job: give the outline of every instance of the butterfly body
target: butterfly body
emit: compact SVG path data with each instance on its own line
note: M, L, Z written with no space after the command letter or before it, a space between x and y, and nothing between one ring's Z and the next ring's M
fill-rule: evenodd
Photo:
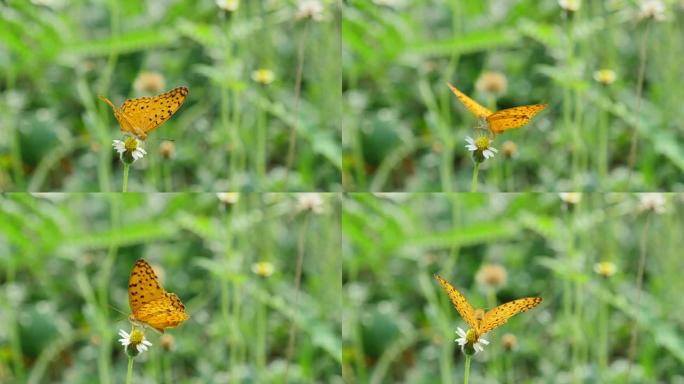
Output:
M546 108L547 104L537 104L514 107L494 112L481 105L463 93L450 83L447 83L452 92L454 93L464 106L480 120L485 122L490 131L494 134L500 134L507 130L521 127L525 125L538 113Z
M184 87L177 87L165 93L151 97L143 97L124 101L118 109L109 99L99 95L99 98L111 106L114 112L116 118L119 123L121 131L135 136L142 140L146 139L148 133L155 129L172 117L181 106L189 93L188 88Z
M183 304L176 294L167 292L164 288L162 288L156 275L151 266L143 259L139 259L135 264L130 274L128 291L129 303L132 313L129 317L129 321L136 324L150 327L163 334L165 329L177 326L189 318Z
M457 311L470 327L469 336L472 340L469 341L475 342L483 335L505 323L513 316L517 314L533 308L542 302L542 297L530 297L514 300L498 306L486 312L482 309L475 310L463 295L439 275L434 276L447 293Z

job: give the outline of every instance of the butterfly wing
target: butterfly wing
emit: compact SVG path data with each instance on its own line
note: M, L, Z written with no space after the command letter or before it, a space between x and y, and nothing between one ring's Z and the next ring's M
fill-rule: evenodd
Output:
M122 130L135 135L144 140L149 132L158 127L173 116L182 105L189 92L187 87L177 87L165 93L152 97L144 97L126 100L119 109L131 120L135 127L131 130L124 129L122 124Z
M480 333L483 334L488 332L505 323L513 316L519 313L526 311L535 307L542 302L542 297L529 297L527 298L517 299L498 306L486 312L483 319L480 324Z
M520 127L528 123L534 116L545 108L546 108L547 104L535 104L533 105L519 106L498 111L486 118L490 129L493 133L498 134L503 132L506 130Z
M164 328L175 327L189 318L185 310L185 308L178 296L172 293L165 293L165 297L145 304L138 309L135 319L148 325L155 329L160 333L164 333Z
M188 317L184 306L176 294L166 292L160 285L157 277L151 266L145 260L141 259L135 263L129 278L129 302L132 312L132 317L136 320L152 327L163 333L163 329L167 327L174 327L185 321Z
M453 92L465 107L479 119L488 117L488 116L492 115L492 111L491 111L478 103L457 89L456 87L449 83L447 83L452 92Z
M439 275L435 275L435 277L438 281L442 287L447 293L454 306L462 318L469 324L472 329L477 329L477 322L475 318L473 307L471 305L463 295L459 292L449 283L441 277Z
M135 133L135 125L132 119L129 117L122 111L115 106L110 100L103 96L97 96L102 100L106 102L112 108L116 118L120 125L121 131L126 132L133 134Z

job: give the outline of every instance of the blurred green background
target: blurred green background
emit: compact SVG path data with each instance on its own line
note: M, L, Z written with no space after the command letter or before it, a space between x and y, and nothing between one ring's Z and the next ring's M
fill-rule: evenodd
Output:
M185 323L166 332L172 338L164 340L152 330L145 331L153 346L135 359L134 382L165 383L193 382L292 383L340 383L341 332L340 197L332 194L248 194L222 196L223 201L213 194L14 194L0 197L0 383L42 383L53 382L88 383L124 382L128 361L117 335L120 328L129 332L127 287L129 275L135 260L144 258L158 269L164 287L182 298L190 317ZM301 285L297 291L296 274L301 264ZM292 354L287 354L291 331L294 336Z
M121 191L122 166L112 147L112 140L123 137L110 107L96 97L103 94L119 106L125 99L158 94L182 84L190 89L188 98L177 114L150 135L145 145L148 155L132 167L128 191L333 191L341 189L340 64L340 11L336 1L303 2L292 0L256 1L207 0L193 1L166 0L153 2L101 0L8 0L0 4L0 191ZM269 70L260 82L254 79L259 69Z
M475 308L488 308L520 297L540 295L544 300L540 306L519 315L484 337L492 343L473 359L470 370L471 383L684 383L684 315L681 305L684 236L684 200L682 194L586 194L561 198L556 194L451 194L350 194L343 203L343 375L348 383L459 383L463 381L464 357L454 340L456 327L468 329L433 276L438 273L464 294ZM632 332L637 332L632 350ZM643 275L638 272L643 259Z
M464 148L466 136L472 136L476 120L447 88L448 81L485 106L494 110L536 103L550 104L528 126L497 136L494 146L500 153L480 166L480 191L676 191L684 189L684 110L679 106L684 98L682 58L684 54L684 4L680 1L663 1L664 12L648 13L647 1L628 0L600 1L516 0L512 1L388 0L350 0L342 11L344 128L343 183L347 191L468 191L474 166L470 153ZM577 12L566 12L559 3L582 3ZM632 167L630 161L633 136L636 144ZM639 68L644 67L643 83L639 81Z

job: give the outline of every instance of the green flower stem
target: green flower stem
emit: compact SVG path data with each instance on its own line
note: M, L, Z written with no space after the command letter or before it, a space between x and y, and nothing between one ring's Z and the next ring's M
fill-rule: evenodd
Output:
M133 361L133 357L129 355L128 368L127 373L126 384L128 384L132 383L132 375Z
M471 357L469 354L466 354L465 366L464 383L464 384L468 384L469 378L470 363Z
M128 164L125 162L124 162L123 181L123 187L122 192L127 192L127 185L129 170L130 164Z
M476 161L475 163L471 185L470 192L476 192L477 188L478 173L479 169L479 165L480 163Z

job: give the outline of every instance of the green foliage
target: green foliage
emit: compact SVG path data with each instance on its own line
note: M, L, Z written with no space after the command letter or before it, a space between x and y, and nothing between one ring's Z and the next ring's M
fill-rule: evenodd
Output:
M563 203L557 194L437 194L350 194L343 203L343 244L344 350L343 371L348 382L366 383L405 382L415 383L462 382L465 357L454 342L456 326L467 330L467 324L461 319L432 275L437 273L451 282L477 308L490 308L507 301L528 296L542 296L541 306L512 318L509 322L484 336L491 344L475 357L470 371L472 382L524 383L557 381L614 383L671 381L681 377L683 334L676 328L684 321L679 302L684 283L681 278L684 222L684 204L679 194L665 194L662 214L648 208L655 195L609 194L584 194L578 205ZM476 277L484 265L499 264L507 271L507 283L497 291L489 288ZM639 331L631 370L631 381L626 380L632 331ZM616 265L616 273L608 278L596 273L597 263L606 261ZM518 348L506 351L501 340L507 332L517 337ZM637 283L641 256L645 262L642 287Z
M480 166L479 179L487 191L558 191L569 190L604 191L681 190L684 184L682 107L684 70L678 59L684 55L682 11L679 2L667 2L665 21L642 17L638 2L618 1L583 1L578 12L567 15L556 0L476 1L419 0L386 2L387 6L364 0L350 0L344 10L342 37L346 51L343 59L345 115L343 177L346 190L358 191L468 191L473 170L472 156L465 148L465 136L474 136L475 120L446 86L448 81L491 110L538 103L550 104L529 125L497 136L494 146L500 153ZM501 72L509 85L500 95L486 93L475 84L488 71ZM609 69L616 73L616 82L605 86L594 79L596 70ZM518 151L511 159L500 152L504 141L517 143ZM634 161L630 160L633 136L637 139ZM643 84L638 80L641 66L645 67Z
M191 318L168 333L175 339L175 347L168 351L160 347L160 336L148 329L145 336L153 343L150 351L136 358L135 373L139 380L170 383L198 379L205 382L326 382L340 376L341 325L340 266L340 200L333 194L321 194L312 212L303 195L279 194L242 194L235 204L222 203L214 194L52 194L36 196L21 194L0 197L0 325L3 330L0 364L2 382L77 382L123 382L128 359L117 339L118 329L129 330L127 288L130 271L136 259L143 258L162 270L163 287L181 297ZM253 272L255 262L270 262L275 272L265 278ZM301 286L296 290L296 261L302 256ZM296 337L292 356L287 355L291 327Z
M117 105L129 98L153 95L184 84L190 90L188 98L176 115L150 135L145 145L148 155L132 167L129 191L231 191L341 190L341 171L339 8L333 1L326 2L322 20L299 17L297 4L285 0L265 2L243 1L236 12L222 11L214 1L191 2L179 1L146 4L135 1L66 2L14 0L0 4L0 119L4 134L0 138L0 191L121 191L122 166L111 146L122 134L110 108L96 97L104 94ZM150 89L134 85L144 72L159 73L166 83ZM275 78L272 84L262 85L251 79L253 71L263 68L273 71ZM160 156L160 147L166 139L176 147L170 159ZM302 74L298 92L298 71Z

